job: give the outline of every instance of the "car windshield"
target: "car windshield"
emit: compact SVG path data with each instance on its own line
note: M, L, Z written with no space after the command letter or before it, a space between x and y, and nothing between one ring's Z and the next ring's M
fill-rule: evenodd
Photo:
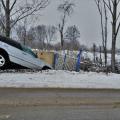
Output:
M37 55L31 50L32 49L27 47L23 45L22 46L23 51L31 55L36 58L37 58Z

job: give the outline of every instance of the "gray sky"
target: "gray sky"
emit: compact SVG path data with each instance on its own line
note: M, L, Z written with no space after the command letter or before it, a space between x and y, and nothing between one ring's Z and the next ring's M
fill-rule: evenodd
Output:
M70 18L69 17L66 25L76 25L79 29L81 34L80 43L84 44L88 46L92 46L93 43L96 43L97 45L101 45L101 37L100 20L98 10L94 1L95 0L72 0L75 2L76 6L75 6L73 15ZM42 11L41 15L37 24L55 25L59 25L58 24L60 20L60 14L57 10L57 6L61 3L62 3L63 0L50 0L51 2L49 6L43 11ZM109 25L108 36L109 41L108 43L108 47L111 47L111 30L110 32L111 25ZM117 46L120 46L120 42L119 43L118 41Z

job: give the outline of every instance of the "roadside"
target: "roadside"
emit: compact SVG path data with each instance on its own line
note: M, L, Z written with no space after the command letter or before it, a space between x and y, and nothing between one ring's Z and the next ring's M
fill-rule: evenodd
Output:
M102 107L100 106L109 107L120 107L120 90L116 90L108 89L110 90L100 89L51 89L27 88L0 88L0 106L52 106L50 105L55 106L79 106L83 105L92 106L97 106Z
M34 106L24 107L26 106L20 107L7 107L3 106L5 107L0 107L0 119L3 120L119 120L120 116L120 108L106 108L102 107L84 106Z
M25 88L84 88L89 89L87 88L96 89L120 89L120 74L108 73L110 74L91 72L86 72L80 71L80 72L57 70L36 71L34 71L34 70L32 71L23 71L15 72L17 71L1 72L0 75L0 87L6 87Z
M114 89L69 89L63 89L41 88L0 88L0 120L40 120L38 119L47 120L98 120L119 120L120 116L120 90Z

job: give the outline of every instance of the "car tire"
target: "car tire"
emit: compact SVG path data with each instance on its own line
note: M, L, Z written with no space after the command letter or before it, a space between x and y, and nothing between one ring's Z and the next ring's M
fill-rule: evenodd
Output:
M6 55L2 54L0 54L0 69L2 70L6 69L9 62L8 57Z

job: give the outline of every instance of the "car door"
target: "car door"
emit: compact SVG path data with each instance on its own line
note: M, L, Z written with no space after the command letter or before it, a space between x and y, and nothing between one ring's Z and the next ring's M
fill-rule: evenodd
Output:
M27 67L28 65L30 69L31 68L38 69L43 67L44 63L45 62L43 62L37 58L37 57L30 48L26 47L27 46L22 46L23 50L23 54L24 58L27 62L26 65L27 63Z
M19 46L20 47L16 46L18 47L6 44L7 46L8 51L10 56L11 61L15 63L19 64L23 66L25 65L25 60L24 62L25 58L24 60L24 55L22 51L22 48Z

